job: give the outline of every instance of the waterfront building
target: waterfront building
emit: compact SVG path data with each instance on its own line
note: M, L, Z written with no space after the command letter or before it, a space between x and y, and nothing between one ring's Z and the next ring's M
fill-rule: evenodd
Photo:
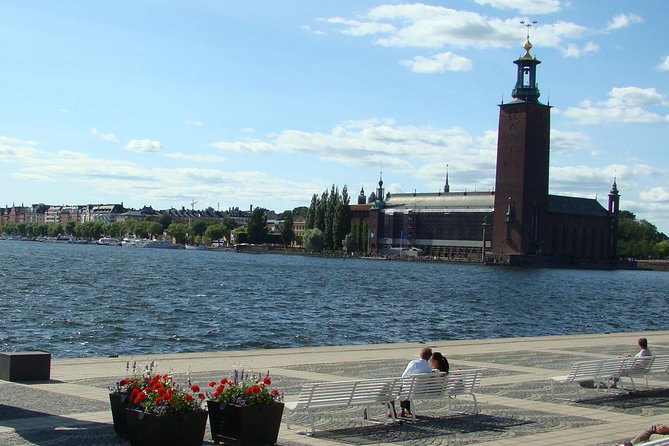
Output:
M382 177L365 202L364 189L360 193L357 204L351 205L352 231L363 251L370 254L395 253L397 247L420 248L425 255L456 260L497 262L515 264L589 264L599 266L609 265L616 256L616 243L620 195L614 178L608 197L608 208L604 208L596 199L562 196L549 194L550 122L550 106L540 103L536 68L541 62L529 53L532 47L528 35L522 56L513 62L517 67L517 78L510 102L500 104L495 189L489 192L451 192L447 171L443 193L384 194Z

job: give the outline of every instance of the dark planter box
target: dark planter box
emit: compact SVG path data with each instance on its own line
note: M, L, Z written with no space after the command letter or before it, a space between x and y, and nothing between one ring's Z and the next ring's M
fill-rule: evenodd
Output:
M0 379L10 381L48 381L50 377L51 354L47 352L37 351L28 351L24 352L4 352L0 353Z
M125 409L131 405L127 394L123 393L119 394L111 393L109 395L114 428L115 432L119 435L124 436L128 436L128 430Z
M207 420L207 411L198 411L181 414L170 414L159 416L132 409L126 407L125 411L129 437L131 446L202 446Z
M214 442L234 445L267 444L272 445L277 442L280 425L284 407L284 403L276 403L269 405L240 406L226 405L212 401L207 401L211 431Z

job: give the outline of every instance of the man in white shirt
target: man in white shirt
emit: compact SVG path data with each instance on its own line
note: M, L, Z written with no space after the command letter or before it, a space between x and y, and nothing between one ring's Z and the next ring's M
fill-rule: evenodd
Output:
M419 359L417 359L410 361L402 375L403 378L413 375L427 373L432 373L432 368L429 363L429 360L432 355L432 350L428 347L424 347L420 353ZM411 416L410 404L410 400L402 400L400 403L401 410L399 416L404 417Z
M410 361L402 375L402 377L406 377L412 375L424 373L431 373L432 369L428 361L432 355L432 351L430 347L426 347L421 350L419 358L414 360Z

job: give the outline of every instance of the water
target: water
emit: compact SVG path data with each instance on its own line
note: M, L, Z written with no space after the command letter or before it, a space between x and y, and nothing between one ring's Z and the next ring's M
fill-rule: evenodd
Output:
M73 357L287 347L549 335L642 330L669 329L669 321L657 313L668 307L669 273L647 271L603 271L511 268L424 262L402 262L181 250L134 249L89 245L0 241L0 351L43 349L58 357Z

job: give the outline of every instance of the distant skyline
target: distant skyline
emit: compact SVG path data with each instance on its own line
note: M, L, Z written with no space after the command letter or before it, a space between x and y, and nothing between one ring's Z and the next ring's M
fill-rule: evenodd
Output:
M309 205L312 194L346 184L353 203L362 187L367 195L374 190L382 170L385 190L391 193L442 191L448 164L450 191L489 191L494 189L499 102L509 102L527 29L520 22L538 22L529 30L533 55L542 62L537 69L541 102L552 105L550 194L596 198L605 206L614 177L621 194L621 206L669 234L669 37L669 3L662 0L462 0L416 3L370 0L275 1L155 0L86 2L81 0L0 2L0 205L122 203L127 207L196 208L263 207L277 212Z

